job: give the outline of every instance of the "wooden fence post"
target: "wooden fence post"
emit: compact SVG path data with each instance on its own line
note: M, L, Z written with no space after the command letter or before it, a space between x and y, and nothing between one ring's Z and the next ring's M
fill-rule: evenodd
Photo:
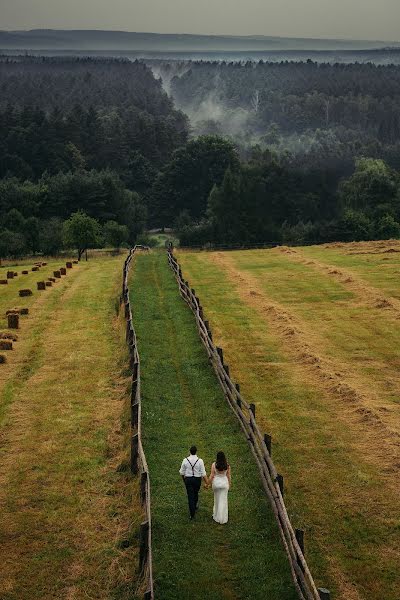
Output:
M140 524L140 544L139 565L139 569L140 573L142 573L147 562L148 556L149 547L148 543L149 533L149 523L150 522L146 521Z
M250 409L255 419L256 415L256 407L254 403L251 403L249 406Z
M138 419L139 413L139 404L135 402L135 403L132 404L131 409L131 424L132 428L136 430L138 427L138 423L139 423Z
M219 356L222 364L223 364L223 352L222 348L218 347L216 349Z
M138 473L139 469L139 463L138 465L139 457L139 443L138 434L136 433L132 435L131 444L131 470L132 474L136 475Z
M330 600L331 596L330 597L330 592L328 589L324 588L318 588L318 592L321 600Z
M281 474L277 474L276 480L279 486L282 496L283 498L284 494L284 482L283 477Z
M272 437L268 434L264 434L264 442L268 451L268 452L271 457L272 451Z
M299 545L303 555L304 555L305 551L304 542L304 530L299 529L295 529L295 536L297 541Z
M140 496L142 505L144 504L147 498L147 485L148 475L147 471L143 471L141 475L140 488Z

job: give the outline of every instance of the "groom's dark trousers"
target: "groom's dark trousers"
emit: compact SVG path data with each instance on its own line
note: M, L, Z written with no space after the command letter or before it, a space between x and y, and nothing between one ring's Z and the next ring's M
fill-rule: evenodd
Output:
M188 498L189 510L192 519L195 515L196 507L198 502L198 498L199 492L201 485L201 477L185 477L185 484Z

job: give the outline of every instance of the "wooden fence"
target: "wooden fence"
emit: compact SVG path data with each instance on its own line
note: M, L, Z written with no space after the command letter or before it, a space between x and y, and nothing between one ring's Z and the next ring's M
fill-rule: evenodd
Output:
M317 588L314 581L304 556L304 530L294 529L289 518L284 501L283 477L278 473L271 458L271 436L261 432L256 422L256 414L255 405L246 402L240 392L240 386L234 383L230 375L229 366L225 364L222 349L214 345L212 334L208 321L204 317L203 310L195 291L183 277L181 268L170 250L167 258L177 280L181 295L192 310L195 316L199 334L224 392L225 397L237 418L248 441L260 472L263 487L268 497L278 524L283 544L287 554L294 582L300 599L305 600L330 600L330 591L324 588Z
M140 359L137 347L137 342L135 330L133 324L132 308L129 296L128 281L130 266L134 256L138 249L148 249L141 246L135 246L130 252L124 264L123 273L123 281L121 301L124 307L124 313L126 321L126 340L129 348L130 364L132 375L131 400L131 468L132 474L140 476L140 497L144 512L144 520L141 524L139 540L140 545L139 560L139 571L145 587L144 600L153 600L154 596L152 561L152 539L150 481L148 467L142 444L141 423L141 399L140 376Z

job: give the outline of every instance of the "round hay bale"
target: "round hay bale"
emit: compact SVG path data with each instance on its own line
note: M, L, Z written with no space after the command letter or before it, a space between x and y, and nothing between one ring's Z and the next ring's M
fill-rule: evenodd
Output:
M66 269L65 267L61 267L60 270L61 275L66 275L67 273Z
M16 313L12 314L9 314L8 317L8 328L11 329L18 329L19 327L19 314L14 314Z
M29 309L27 308L23 308L19 309L19 314L22 315L28 315L29 313Z
M19 290L19 295L20 297L31 296L32 294L32 290L30 289L23 289Z
M1 354L0 355L0 364L2 364L6 363L6 356Z
M37 282L37 289L40 290L45 290L46 288L46 286L45 281L41 281Z
M66 268L70 269L73 268L72 262L66 262Z
M54 271L53 275L55 276L53 277L60 279L61 277L61 272L59 271Z
M1 279L0 281L0 285L7 285L8 283L8 279Z
M23 269L22 274L27 275L29 274L29 271L25 270L24 271Z
M7 279L13 279L15 275L16 274L12 271L8 271L7 274Z
M50 281L46 281L45 283L46 287L50 287L52 286L52 282Z
M13 349L13 343L11 340L1 339L0 340L0 350L4 351L8 351Z

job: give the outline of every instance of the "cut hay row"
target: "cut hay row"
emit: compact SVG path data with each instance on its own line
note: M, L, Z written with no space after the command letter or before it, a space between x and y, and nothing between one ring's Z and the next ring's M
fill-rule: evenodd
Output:
M135 566L137 555L136 532L140 510L137 491L126 468L128 454L126 377L124 373L127 355L125 349L121 322L114 309L120 290L121 258L94 260L75 272L66 284L57 286L51 293L38 295L29 321L19 334L18 353L0 374L0 433L1 439L0 474L0 503L2 515L0 522L0 596L12 600L42 600L46 598L92 597L98 600L108 600L113 597L123 600L134 597L138 582Z
M274 436L274 460L284 474L289 490L286 498L289 514L308 529L307 557L315 577L327 582L335 597L345 600L359 600L367 596L370 600L397 600L400 581L396 556L400 540L395 518L400 510L398 489L400 424L398 406L400 387L398 373L400 338L399 322L391 312L371 305L369 294L356 294L334 275L298 261L295 254L277 250L178 254L186 275L197 290L214 331L215 343L225 348L225 355L248 401L256 404L259 423ZM309 261L326 262L335 271L347 270L389 298L400 296L398 273L400 266L399 253L384 253L388 246L382 244L379 253L358 255L349 253L347 246L338 249L317 247L297 248Z

